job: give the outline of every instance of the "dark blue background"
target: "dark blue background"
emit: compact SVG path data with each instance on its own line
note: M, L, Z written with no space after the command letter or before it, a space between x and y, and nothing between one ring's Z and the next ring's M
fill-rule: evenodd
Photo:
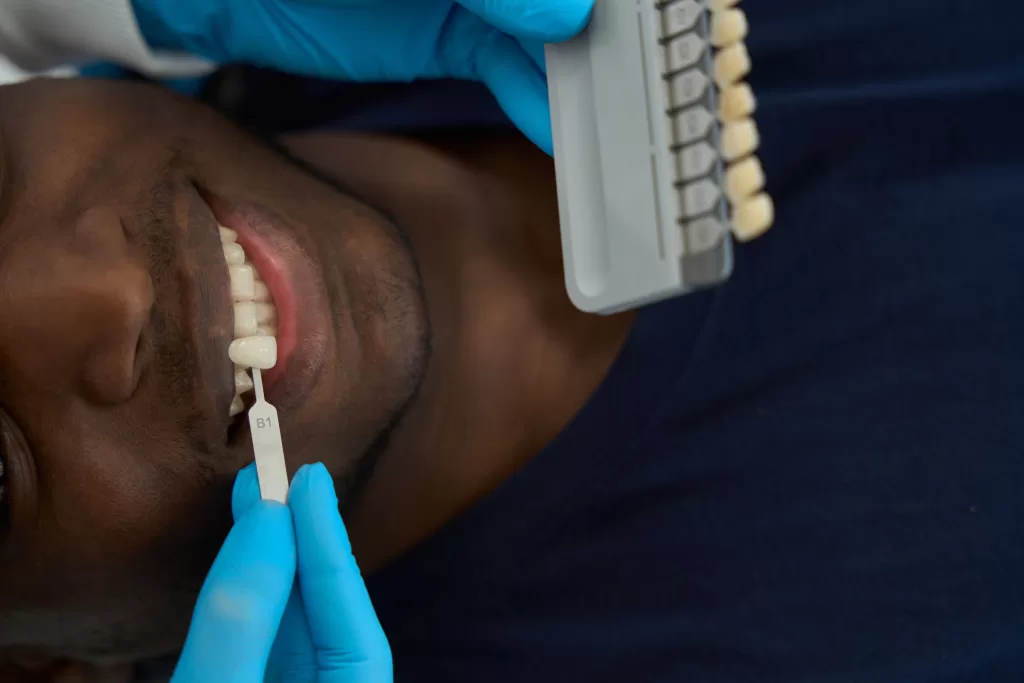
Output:
M725 288L648 309L603 389L560 439L491 497L370 583L395 650L398 681L884 682L1024 681L1024 91L1024 6L1008 0L774 1L747 2L763 161L779 213L772 233L739 251L735 277Z

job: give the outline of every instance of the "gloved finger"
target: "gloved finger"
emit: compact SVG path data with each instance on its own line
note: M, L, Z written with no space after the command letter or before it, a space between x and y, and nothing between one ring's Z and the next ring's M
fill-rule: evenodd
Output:
M522 38L538 40L542 42L558 42L569 39L580 32L588 23L594 4L594 0L455 0L461 5L503 32Z
M467 11L457 11L450 19L439 52L442 67L455 76L480 80L489 88L508 117L535 144L550 155L553 147L546 77L515 39L490 26L477 16Z
M320 464L301 468L293 482L289 502L293 514L298 552L298 578L319 670L318 683L375 683L392 680L391 651L352 553L349 540L341 517L332 479L324 466Z
M274 645L272 649L266 675L266 681L286 681L290 683L316 683L317 677L316 654L311 637L300 590L296 581L290 595Z
M238 520L223 545L200 593L187 639L171 683L204 683L211 680L220 683L249 683L262 680L273 643L295 578L296 562L295 537L289 508L275 503L260 502Z
M257 472L255 463L252 463L239 472L235 480L232 495L232 507L233 519L237 521L257 503L262 499L259 487Z
M541 72L545 74L547 73L545 49L545 43L534 40L518 40L520 46L534 62Z
M509 43L491 52L481 53L478 67L483 81L489 88L508 117L532 142L549 155L553 155L553 140L546 78L534 65L531 59L509 39L505 38ZM525 64L516 64L520 61L529 63L529 70Z
M231 55L234 61L269 67L280 71L334 80L377 81L411 81L420 76L425 56L432 54L437 38L448 18L449 8L445 3L421 0L392 0L349 4L336 2L298 3L279 0L263 0L244 3L247 10L246 33L233 41ZM198 52L209 59L215 59L216 55Z

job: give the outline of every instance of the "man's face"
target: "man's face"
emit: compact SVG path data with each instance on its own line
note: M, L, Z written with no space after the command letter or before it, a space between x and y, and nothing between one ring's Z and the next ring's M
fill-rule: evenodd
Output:
M280 326L278 366L267 375L269 400L279 408L290 468L322 460L344 481L365 470L367 458L414 392L425 362L426 322L414 262L396 230L382 216L249 138L207 110L141 85L39 81L0 89L0 425L5 491L0 522L0 654L20 651L95 660L152 655L177 645L187 624L193 597L230 522L230 489L236 472L253 458L245 416L228 418L235 386L228 348L234 337L233 306L218 223L230 223L274 295Z

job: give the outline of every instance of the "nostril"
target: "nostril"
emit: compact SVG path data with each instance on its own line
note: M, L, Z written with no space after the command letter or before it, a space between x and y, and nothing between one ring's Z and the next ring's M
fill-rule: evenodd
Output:
M153 285L148 273L142 267L134 265L105 274L103 287L95 294L103 299L102 304L93 309L95 314L89 324L93 329L94 342L86 360L85 381L96 401L106 404L117 404L128 400L134 392L144 367L144 339L154 301Z
M136 283L125 290L125 299L123 303L126 340L126 344L130 348L132 373L134 380L133 385L137 382L142 364L140 356L142 350L144 334L150 319L154 301L154 294L152 281L148 273L143 269L138 269L136 273Z

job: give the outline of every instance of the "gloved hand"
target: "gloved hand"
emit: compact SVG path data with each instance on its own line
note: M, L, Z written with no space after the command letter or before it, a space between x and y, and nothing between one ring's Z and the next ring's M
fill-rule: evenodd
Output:
M200 594L190 632L171 683L257 683L265 680L291 683L391 683L392 674L390 650L354 560L338 506L331 477L322 465L302 467L293 482L287 507L260 500L254 466L244 469L235 481L233 504L236 522L218 556Z
M409 81L419 78L455 78L481 81L489 87L510 119L535 143L550 154L553 150L542 43L566 40L582 30L590 15L595 0L291 0L132 0L140 27L151 47L185 51L217 63L242 62L308 76L355 81Z

